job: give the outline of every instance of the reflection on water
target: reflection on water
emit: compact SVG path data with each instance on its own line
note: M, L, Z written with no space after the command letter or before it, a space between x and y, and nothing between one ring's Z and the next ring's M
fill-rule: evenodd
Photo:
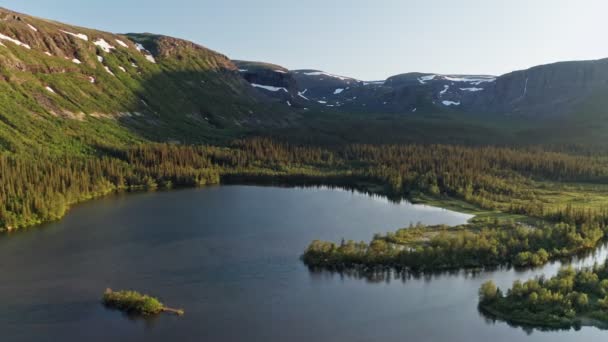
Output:
M441 279L447 276L467 278L476 276L483 273L481 270L469 269L471 270L448 270L432 272L419 272L403 271L392 269L353 269L331 270L308 268L311 278L317 280L326 279L324 280L340 279L342 280L346 278L360 280L364 281L371 284L376 283L389 283L393 281L404 283L414 280L417 281L431 282L435 279Z
M342 280L346 277L354 279L363 280L369 283L400 281L404 283L410 280L417 280L432 281L434 278L439 280L447 276L452 277L461 277L465 278L496 273L509 273L520 274L530 279L529 273L543 275L548 278L550 274L556 274L558 269L571 264L574 268L590 267L596 264L601 264L605 263L608 257L608 244L604 244L594 250L583 252L578 255L568 258L553 261L544 266L538 267L516 267L509 265L487 268L463 269L453 269L433 271L414 271L380 267L376 268L347 268L336 270L308 266L311 278L316 279L331 279L335 276Z
M574 327L563 328L545 327L540 327L517 323L512 322L508 321L503 321L502 319L498 318L491 313L485 311L481 308L478 308L480 316L487 324L492 325L498 322L505 322L509 326L516 329L520 329L528 335L532 335L536 331L543 332L547 332L574 331L580 331L583 327L579 325L575 325ZM600 326L599 330L607 330Z
M153 328L157 322L161 319L161 315L157 315L143 316L130 312L126 312L110 307L104 306L105 310L114 315L120 315L130 322L134 324L142 324L148 329Z

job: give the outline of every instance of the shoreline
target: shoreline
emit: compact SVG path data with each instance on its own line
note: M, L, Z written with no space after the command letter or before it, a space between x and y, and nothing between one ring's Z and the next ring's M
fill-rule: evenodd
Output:
M0 235L6 235L39 227L54 222L62 220L74 208L80 205L114 195L123 194L130 194L185 190L211 187L216 186L228 186L235 185L250 186L281 187L294 188L333 187L344 190L354 190L362 194L369 195L375 195L383 197L389 200L394 200L385 190L382 185L376 184L351 184L352 186L318 182L319 183L295 184L286 182L279 179L270 182L250 179L248 180L236 181L228 180L215 184L209 184L202 186L162 188L148 189L140 187L130 189L126 188L114 189L76 201L67 205L65 210L60 217L54 219L34 222L28 225L17 227L0 227ZM434 198L430 196L422 194L416 194L411 197L400 197L399 200L404 200L414 204L421 204L466 214L474 215L469 221L489 212L475 207L474 205L457 199L447 198ZM499 212L493 212L499 215ZM288 179L289 175L284 178Z
M484 317L504 322L510 325L517 325L523 327L560 330L567 330L579 326L577 327L584 326L576 319L565 319L560 322L551 322L539 320L535 320L520 318L515 316L511 316L495 309L487 305L481 304L477 307ZM592 324L587 326L593 326Z
M579 329L582 327L594 327L603 330L608 330L608 322L591 317L587 314L583 315L578 315L571 319L564 318L560 321L547 321L521 318L516 316L512 316L495 309L488 305L479 304L478 309L486 319L487 318L524 328L530 328L544 330L562 330Z

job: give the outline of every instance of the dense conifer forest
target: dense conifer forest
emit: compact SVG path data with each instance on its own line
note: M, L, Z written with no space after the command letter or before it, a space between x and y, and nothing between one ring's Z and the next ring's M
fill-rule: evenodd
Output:
M310 266L337 268L360 266L389 266L418 269L435 269L486 266L508 263L521 266L540 265L550 260L594 248L604 239L608 230L608 202L604 198L608 188L603 185L608 177L608 158L590 153L548 152L539 148L473 147L442 145L345 145L326 147L292 144L264 138L236 140L228 146L194 146L171 144L143 144L130 148L107 148L94 155L41 153L0 155L0 227L6 230L21 228L60 218L75 203L117 191L153 190L227 183L243 183L295 185L333 185L386 195L394 199L422 197L442 205L455 201L471 205L477 212L486 211L472 223L459 227L415 227L377 236L368 244L349 241L341 244L315 241L307 249L303 260Z
M13 229L32 225L61 217L72 204L119 190L128 190L199 186L229 181L277 182L288 184L331 184L368 189L397 198L406 198L415 193L422 193L441 198L457 198L483 208L537 217L579 225L591 221L602 224L605 216L604 203L600 201L589 206L577 205L575 201L566 202L550 198L547 192L565 182L578 182L573 196L586 196L588 202L594 200L595 192L586 188L586 184L602 184L608 177L608 158L596 156L585 156L543 151L539 149L519 149L491 147L468 147L441 145L350 145L335 147L320 147L293 145L262 138L237 141L227 147L209 146L187 146L164 144L145 144L123 149L106 149L96 155L37 153L0 153L0 228Z

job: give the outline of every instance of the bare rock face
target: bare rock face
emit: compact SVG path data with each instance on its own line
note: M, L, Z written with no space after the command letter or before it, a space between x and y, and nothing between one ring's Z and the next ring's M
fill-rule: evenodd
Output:
M471 106L472 110L506 114L545 117L559 116L571 114L603 104L608 104L600 95L607 90L608 80L608 59L592 61L563 62L539 66L526 70L513 72L499 77L484 96L477 98Z

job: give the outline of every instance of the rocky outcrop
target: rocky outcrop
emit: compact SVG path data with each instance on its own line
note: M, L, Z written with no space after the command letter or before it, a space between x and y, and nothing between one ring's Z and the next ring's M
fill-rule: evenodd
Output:
M477 112L489 112L498 114L536 116L544 117L574 114L581 110L608 105L608 100L600 95L606 92L608 83L608 58L599 60L563 62L539 66L525 70L512 72L499 77L491 87L472 102L468 109Z

